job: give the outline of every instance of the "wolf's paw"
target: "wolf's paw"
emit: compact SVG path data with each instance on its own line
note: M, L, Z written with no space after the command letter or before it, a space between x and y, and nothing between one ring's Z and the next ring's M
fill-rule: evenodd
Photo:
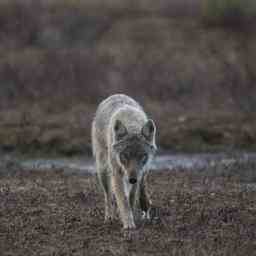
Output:
M107 224L112 224L114 220L115 219L111 216L105 216L104 223Z
M151 206L147 211L143 211L142 215L142 219L145 220L152 222L156 222L156 223L160 221L160 213L158 208L156 207Z
M123 231L123 238L124 240L129 242L134 241L138 239L138 230L134 227L135 228L125 229Z
M123 228L125 230L132 230L136 229L136 224L135 226L134 222L130 222L130 223L125 224Z

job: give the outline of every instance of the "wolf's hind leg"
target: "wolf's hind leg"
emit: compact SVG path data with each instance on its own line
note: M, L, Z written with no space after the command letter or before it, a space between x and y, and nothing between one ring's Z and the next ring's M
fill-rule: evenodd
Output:
M145 176L143 176L139 189L140 190L139 193L139 201L140 207L143 212L147 213L150 207L151 203L146 192L145 183Z
M160 210L153 206L152 207L152 203L147 194L146 190L145 177L143 177L142 184L141 182L139 197L140 207L143 213L143 215L142 217L147 219L151 221L154 220L159 220L160 216L159 211Z

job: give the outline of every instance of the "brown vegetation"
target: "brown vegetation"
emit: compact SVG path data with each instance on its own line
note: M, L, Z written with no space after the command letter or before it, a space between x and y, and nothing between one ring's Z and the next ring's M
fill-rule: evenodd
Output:
M194 150L201 150L227 147L241 147L252 148L256 141L254 114L256 109L255 92L256 69L255 64L256 52L254 27L247 24L238 30L235 25L227 27L210 26L202 12L201 1L135 1L86 1L72 0L66 1L56 0L52 1L12 0L0 2L0 144L3 149L12 150L18 148L24 151L34 152L35 150L56 151L67 154L87 152L90 146L90 131L91 121L97 105L102 99L114 93L125 93L137 99L157 122L159 129L158 141L164 148Z

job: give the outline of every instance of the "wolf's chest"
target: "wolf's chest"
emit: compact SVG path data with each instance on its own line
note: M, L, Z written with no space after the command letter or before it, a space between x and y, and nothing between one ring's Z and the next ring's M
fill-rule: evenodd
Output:
M133 186L133 185L129 183L126 179L123 179L123 183L124 191L126 197L129 198L130 192Z

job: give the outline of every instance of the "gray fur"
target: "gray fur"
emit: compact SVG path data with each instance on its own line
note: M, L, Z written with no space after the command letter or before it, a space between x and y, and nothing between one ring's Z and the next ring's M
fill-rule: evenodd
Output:
M146 194L144 180L149 164L153 157L156 151L155 138L156 127L153 121L149 119L139 104L131 98L125 95L119 94L109 97L100 104L97 110L92 126L92 141L93 151L96 161L97 175L104 191L105 203L105 221L113 220L115 211L113 201L115 198L124 229L128 229L135 228L135 212L139 212L138 209L146 213L149 209L150 204ZM136 183L133 185L134 179Z

